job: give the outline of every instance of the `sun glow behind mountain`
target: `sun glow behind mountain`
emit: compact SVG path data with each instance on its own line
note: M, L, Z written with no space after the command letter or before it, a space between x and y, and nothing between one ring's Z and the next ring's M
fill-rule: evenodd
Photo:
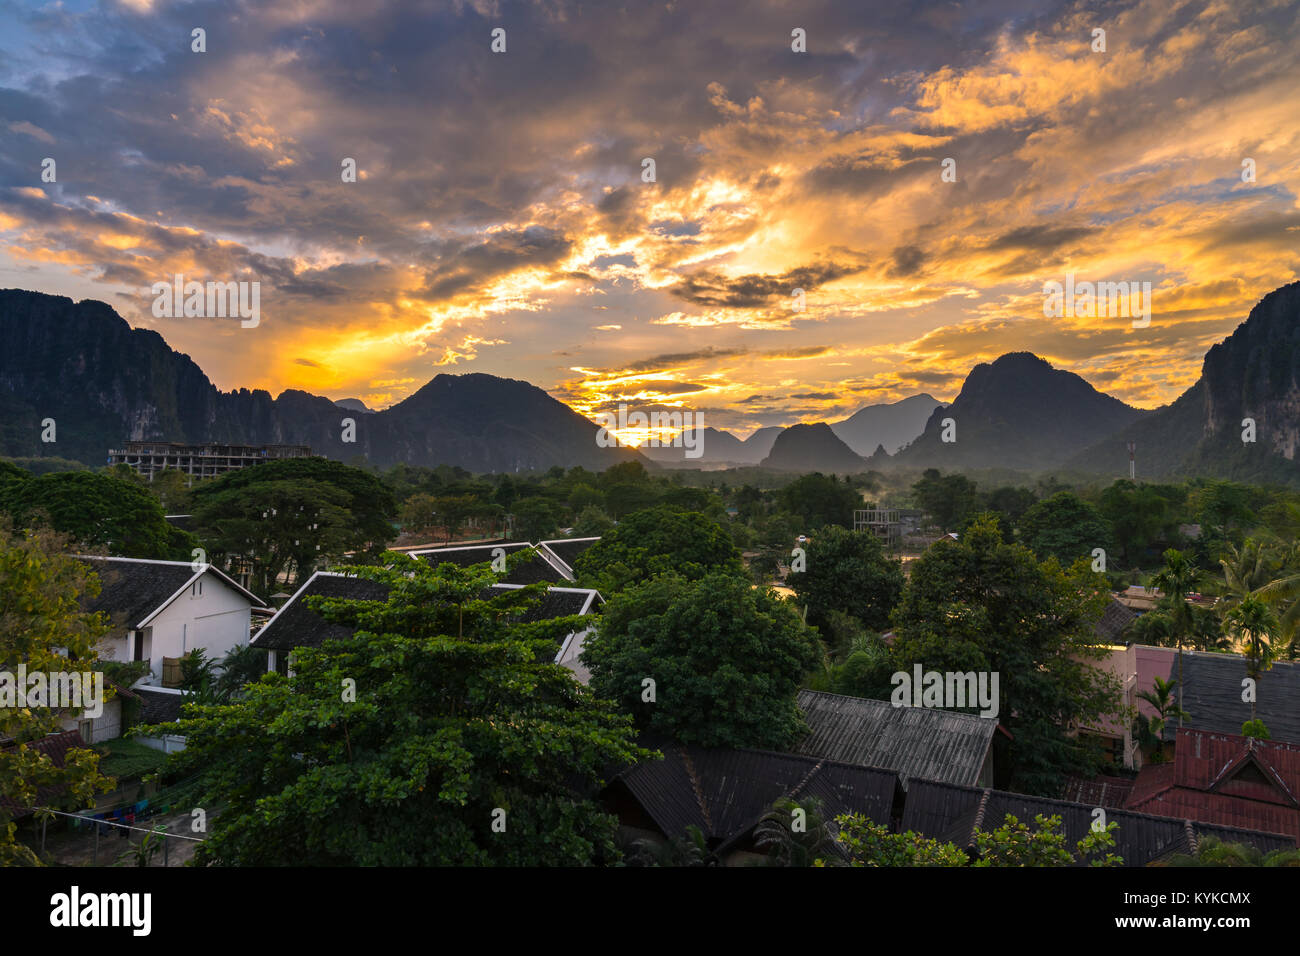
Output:
M336 1L248 5L235 20L226 4L157 2L7 11L0 47L0 284L101 299L196 359L220 387L298 388L384 407L406 397L438 371L479 371L531 380L590 417L618 406L703 411L707 424L745 434L762 425L831 420L921 391L949 401L970 367L1009 351L1030 350L1132 405L1168 402L1195 379L1206 348L1226 335L1263 293L1295 278L1300 218L1300 33L1295 5L1132 2L1095 14L1075 3L864 10L826 1L792 8L735 3L646 7L633 18L599 7L463 4L433 13ZM154 319L149 286L178 272L202 280L258 279L265 319L255 330L209 320ZM1152 325L1138 330L1123 318L1044 318L1042 285L1071 272L1095 281L1151 281ZM190 29L206 23L207 53L191 52ZM490 31L507 29L508 52L491 53ZM793 27L807 31L808 53L790 50ZM341 182L340 162L355 158L357 182ZM44 158L57 159L57 181L40 181ZM1106 52L1091 50L1093 29L1106 29ZM955 182L941 179L943 159L955 158ZM655 159L655 182L642 181L644 158ZM1254 160L1255 182L1242 181L1243 160ZM650 434L628 429L620 438L638 444Z

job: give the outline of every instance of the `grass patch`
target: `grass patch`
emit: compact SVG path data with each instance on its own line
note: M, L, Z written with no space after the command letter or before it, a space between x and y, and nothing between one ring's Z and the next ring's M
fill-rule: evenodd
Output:
M101 773L118 778L119 784L158 770L166 760L166 754L133 740L125 739L117 739L97 745L93 748L101 754L99 768Z

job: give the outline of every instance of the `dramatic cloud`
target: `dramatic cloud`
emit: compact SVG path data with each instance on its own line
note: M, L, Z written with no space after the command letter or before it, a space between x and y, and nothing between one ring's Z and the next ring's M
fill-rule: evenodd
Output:
M1171 400L1196 377L1205 349L1231 331L1263 293L1296 278L1300 212L1300 25L1290 2L1026 3L859 5L823 0L793 6L742 2L605 5L563 0L448 4L136 0L0 6L0 285L102 299L192 357L223 387L303 388L380 407L408 396L440 369L526 377L588 414L617 402L709 410L710 424L739 429L844 416L861 405L925 391L949 401L972 364L1028 348L1127 401L1150 407ZM193 279L260 281L262 321L254 330L215 320L153 318L150 287L179 273ZM1152 324L1134 329L1126 318L1045 318L1042 286L1071 274L1088 281L1151 282ZM808 53L791 52L791 28L807 31ZM507 53L491 52L490 32L507 29ZM206 29L206 53L191 50L194 27ZM1106 52L1093 52L1093 29L1106 30Z

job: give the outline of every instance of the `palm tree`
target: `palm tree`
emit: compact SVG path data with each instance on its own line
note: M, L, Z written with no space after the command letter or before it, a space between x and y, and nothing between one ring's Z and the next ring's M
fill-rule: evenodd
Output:
M1198 846L1195 854L1175 854L1164 862L1150 864L1154 866L1187 867L1204 866L1291 867L1300 866L1300 849L1278 849L1265 854L1254 847L1244 844L1226 843L1213 836L1203 836L1198 841Z
M1170 604L1170 611L1178 653L1178 686L1183 687L1183 667L1182 654L1185 641L1192 631L1192 608L1186 597L1187 593L1195 588L1200 572L1185 554L1175 549L1168 549L1163 554L1164 566L1152 579L1152 585L1164 593ZM1179 717L1180 727L1183 718Z
M1279 630L1279 618L1260 598L1246 597L1228 613L1225 620L1229 630L1240 642L1247 657L1247 674L1257 685L1263 671L1271 667L1274 653L1271 643L1272 636ZM1255 720L1257 691L1251 698L1251 721Z
M754 838L756 847L767 850L770 864L778 866L809 867L819 858L835 855L839 851L833 828L823 819L821 803L816 797L806 797L801 802L787 796L777 800L755 829ZM796 814L800 814L798 830L795 826Z
M1280 563L1280 556L1276 548L1268 542L1249 537L1240 546L1229 545L1227 556L1218 560L1224 571L1224 603L1234 605L1272 581Z
M1285 643L1285 652L1288 658L1294 659L1300 649L1300 542L1294 542L1279 562L1278 577L1256 588L1253 595L1271 606L1280 608L1277 636Z
M1154 679L1154 691L1140 691L1136 696L1152 705L1157 710L1157 716L1149 722L1149 728L1156 741L1156 751L1153 757L1153 763L1160 763L1163 759L1163 735L1169 718L1176 717L1181 722L1184 718L1192 716L1182 709L1180 701L1174 698L1173 691L1178 682L1174 680L1166 681L1157 676Z

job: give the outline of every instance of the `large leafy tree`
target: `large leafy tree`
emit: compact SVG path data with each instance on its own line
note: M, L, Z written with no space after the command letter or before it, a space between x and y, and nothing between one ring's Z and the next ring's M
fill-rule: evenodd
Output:
M664 505L631 514L580 555L575 564L576 576L586 586L598 588L606 597L628 586L645 581L657 574L672 571L688 579L695 579L717 568L738 573L743 569L739 553L725 530L703 514L678 511Z
M1000 720L1011 734L1010 752L1014 787L1020 791L1055 796L1068 773L1087 774L1095 768L1095 755L1069 729L1093 723L1121 708L1117 680L1094 664L1106 651L1094 645L1094 628L1110 598L1103 578L1081 562L1064 571L1053 558L1041 563L1024 545L1004 543L994 522L978 522L959 541L941 540L914 563L895 620L896 637L891 654L894 670L912 674L914 665L942 672L998 672L1000 688Z
M920 508L925 511L940 530L950 531L960 527L967 517L982 507L976 484L964 475L955 473L944 475L937 469L927 469L912 487L913 493Z
M112 555L139 558L190 560L194 539L167 522L157 499L136 482L90 471L51 472L23 481L6 482L0 489L0 506L11 515L16 526L23 527L43 523L70 538L72 547L81 550L106 550Z
M309 598L309 605L326 619L357 628L353 636L293 652L293 676L268 675L244 688L244 698L228 705L189 705L176 732L187 736L187 749L171 758L176 772L198 775L206 806L218 807L196 859L205 865L579 865L617 860L616 822L590 799L607 770L651 755L633 745L630 721L576 682L571 673L552 662L559 642L581 619L563 618L520 624L521 615L544 596L542 585L484 599L480 596L496 577L488 568L435 567L389 552L384 567L355 568L354 573L389 585L386 602Z
M192 522L212 562L230 565L247 560L252 570L252 590L264 596L278 589L280 576L300 579L320 564L340 559L345 552L360 553L374 559L396 532L391 522L396 510L392 496L373 474L319 457L270 461L226 474L195 488Z
M1061 491L1034 505L1023 516L1019 524L1020 539L1041 558L1052 556L1067 565L1082 556L1090 556L1095 548L1110 549L1110 528L1097 510L1071 492Z
M825 526L806 547L806 566L803 571L790 573L787 581L808 608L810 622L825 630L828 612L839 611L851 615L869 629L880 630L888 624L890 614L901 596L904 580L900 562L886 557L879 538L873 533L852 531L836 526Z
M769 590L755 588L740 574L716 570L692 582L677 574L665 574L615 596L605 607L596 634L587 639L582 661L591 669L591 687L600 695L614 700L635 717L639 726L691 745L778 748L793 744L804 727L794 698L802 677L819 662L816 633L804 625L795 609Z
M0 522L0 670L14 675L23 663L29 674L89 670L96 660L96 645L109 628L103 616L82 613L78 598L99 592L99 580L86 564L67 557L68 540L47 530L17 534ZM28 746L33 741L61 729L63 714L49 707L0 707L0 738L14 743L0 749L0 866L38 863L32 852L16 841L16 826L6 800L21 806L34 806L42 790L46 790L45 801L71 806L92 807L95 792L109 789L112 781L98 773L98 754L88 749L70 751L62 768L55 766L48 756Z
M835 476L812 473L798 478L780 490L776 496L781 509L786 513L799 517L804 530L811 531L827 525L850 526L853 520L854 511L865 507L862 493L850 484L848 477L842 483Z
M1123 866L1123 859L1113 852L1118 824L1111 822L1102 831L1091 831L1071 849L1068 839L1060 830L1061 817L1036 815L1033 828L1007 813L1002 824L990 831L978 830L975 834L974 860L955 844L942 842L913 832L895 833L859 814L845 814L836 818L839 827L837 837L851 867L943 866L948 867L1062 867L1084 862L1093 867ZM818 860L818 865L837 865L841 861L833 857Z
M1162 493L1162 487L1143 484L1120 478L1102 492L1099 502L1101 513L1110 522L1115 541L1126 564L1133 565L1141 562L1147 551L1168 536L1177 523L1178 517L1170 495Z

